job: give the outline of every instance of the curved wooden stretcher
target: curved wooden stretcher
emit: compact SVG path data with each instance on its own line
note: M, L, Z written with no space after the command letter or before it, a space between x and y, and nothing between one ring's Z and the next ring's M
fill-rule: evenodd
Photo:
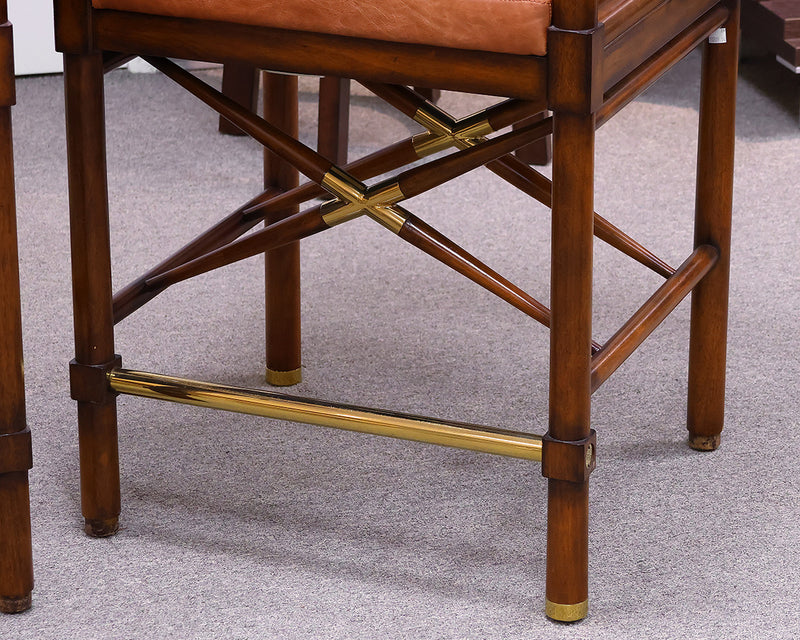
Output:
M705 451L719 446L723 412L739 7L736 0L506 0L382 2L378 0L233 0L217 3L194 0L56 0L57 47L65 56L76 357L71 366L72 396L78 401L83 509L89 535L111 535L117 530L120 507L115 395L126 393L537 460L549 482L545 612L561 622L582 619L588 611L588 485L596 458L596 436L590 425L590 396L691 291L692 297L688 419L689 445ZM176 282L263 252L267 262L267 381L288 386L300 380L299 240L364 216L490 291L551 330L549 432L536 435L288 397L261 390L244 390L124 369L114 347L114 325ZM265 190L119 292L112 293L104 139L103 72L137 54L267 148ZM694 248L682 264L673 268L593 210L594 139L596 129L697 46L704 47ZM552 273L549 305L537 300L407 209L404 201L480 166L552 208ZM427 130L342 166L297 141L297 79L290 73L354 79ZM603 240L664 277L664 282L618 332L603 344L591 340L593 237ZM169 60L174 58L250 65L281 74L269 74L263 119ZM506 99L472 116L456 119L412 90L411 86L489 94ZM514 151L552 133L552 181L513 156ZM299 205L323 194L329 199L300 210ZM418 160L449 148L453 152L420 164ZM530 117L547 111L554 115L537 121ZM373 177L394 172L394 177L376 182Z

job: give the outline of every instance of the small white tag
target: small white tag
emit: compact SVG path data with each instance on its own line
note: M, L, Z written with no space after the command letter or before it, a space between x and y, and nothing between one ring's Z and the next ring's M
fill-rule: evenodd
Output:
M709 36L709 44L723 44L727 43L727 32L725 27L718 29Z

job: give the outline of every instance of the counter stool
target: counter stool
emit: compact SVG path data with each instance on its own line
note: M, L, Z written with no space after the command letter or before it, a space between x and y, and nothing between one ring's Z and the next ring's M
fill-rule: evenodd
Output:
M691 291L692 297L688 407L689 445L707 451L719 446L723 414L739 9L737 0L537 0L407 1L267 0L56 0L56 40L65 62L76 357L71 364L72 397L78 402L83 513L89 535L106 536L117 531L120 503L115 396L120 393L232 410L539 461L549 484L545 613L554 620L576 621L588 611L588 485L596 458L596 436L590 425L590 396ZM287 386L300 381L299 240L365 216L550 328L549 426L546 435L536 435L291 397L259 389L242 389L123 368L114 346L114 325L177 282L264 252L267 264L267 382ZM267 148L266 190L117 293L112 293L104 139L103 72L137 54ZM694 250L674 269L593 210L594 131L701 43L703 58ZM403 206L402 202L480 166L552 208L552 270L549 306L542 304ZM341 167L297 141L296 78L288 73L352 78L427 130ZM664 283L608 341L596 344L591 335L593 239L594 235L664 277ZM174 63L170 58L250 65L271 71L263 120ZM505 99L471 116L455 118L408 88L415 86L493 95ZM552 181L513 155L516 150L552 133ZM323 195L330 199L299 211L299 205ZM369 182L373 177L395 172L392 178ZM310 180L299 185L298 172Z

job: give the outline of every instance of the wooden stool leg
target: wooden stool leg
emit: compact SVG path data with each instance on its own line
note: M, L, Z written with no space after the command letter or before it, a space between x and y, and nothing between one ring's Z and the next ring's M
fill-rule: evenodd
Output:
M33 579L28 473L30 448L28 439L24 450L18 443L26 428L20 300L10 105L13 101L13 76L3 79L0 89L3 98L0 113L0 378L2 384L0 391L0 613L15 613L30 608Z
M293 242L282 247L267 252L265 257L266 271L266 329L267 363L266 379L269 384L281 386L292 385L301 382L300 263L299 242ZM298 123L297 107L298 95L297 77L264 73L264 102L265 118L291 135L297 137ZM265 187L275 186L285 190L298 185L299 177L296 169L270 152L265 150L264 163ZM298 211L295 208L269 215L267 225Z
M109 394L103 371L115 364L106 165L102 56L98 54L64 55L70 206L74 319L76 356L71 371L74 397L78 402L82 508L88 535L107 536L117 532L120 509L120 499L116 404L113 394Z
M257 112L258 82L259 70L255 66L242 63L228 63L224 65L221 90L225 95L253 112ZM220 133L231 135L246 135L240 129L224 117L220 115L218 124Z
M0 613L18 613L29 609L32 603L33 573L28 478L27 471L0 474L0 545L4 552L0 556Z
M325 76L320 79L319 90L318 142L317 147L319 153L336 164L343 165L347 163L349 123L350 85L349 79Z
M590 384L593 209L594 117L555 113L554 119L553 198L551 301L552 320L551 327L549 437L567 443L584 440L590 436ZM549 476L548 505L546 612L549 617L561 621L576 621L586 616L588 604L588 481L573 482Z
M720 257L714 268L694 290L692 296L687 424L690 446L699 450L713 450L719 447L724 416L729 271L734 152L734 130L737 74L739 15L737 7L726 24L727 42L723 44L705 44L703 57L695 228L695 245L710 244L719 249Z

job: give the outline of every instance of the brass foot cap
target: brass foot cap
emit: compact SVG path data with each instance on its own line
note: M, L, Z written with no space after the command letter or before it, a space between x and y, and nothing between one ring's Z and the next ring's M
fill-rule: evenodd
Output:
M11 614L20 613L29 609L32 604L32 596L30 592L26 596L15 598L0 596L0 613Z
M588 599L580 603L568 605L555 603L546 599L546 615L553 620L560 622L576 622L586 617L588 610Z
M98 538L107 537L111 536L117 533L119 528L119 517L113 517L113 518L93 520L94 519L86 519L84 529L87 535Z
M720 445L721 441L721 437L719 434L710 436L702 435L692 435L690 434L688 443L692 449L700 451L715 451Z
M302 372L301 368L289 371L278 371L270 369L266 369L266 380L268 384L275 386L291 386L300 383L302 380Z

